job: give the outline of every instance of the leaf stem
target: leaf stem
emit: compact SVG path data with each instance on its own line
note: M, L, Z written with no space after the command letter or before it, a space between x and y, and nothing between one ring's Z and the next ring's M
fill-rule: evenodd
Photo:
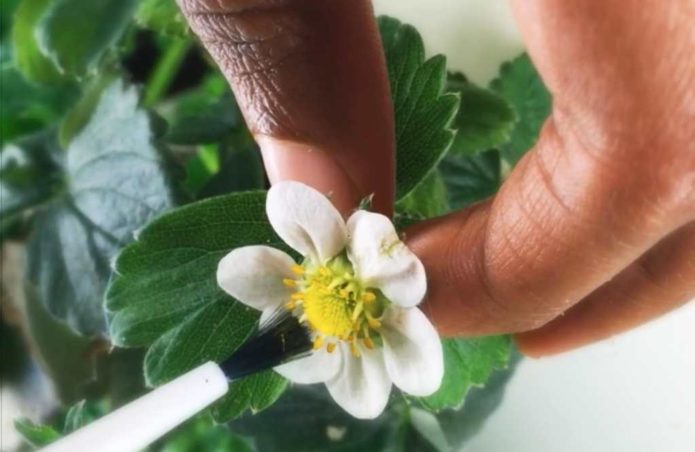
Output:
M166 93L174 79L183 60L192 42L186 39L174 39L166 47L147 83L144 96L144 106L151 106L161 99Z

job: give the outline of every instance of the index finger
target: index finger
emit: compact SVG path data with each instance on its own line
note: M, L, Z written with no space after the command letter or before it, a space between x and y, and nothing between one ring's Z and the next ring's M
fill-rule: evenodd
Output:
M384 58L370 2L366 0L179 0L179 4L189 23L230 83L250 130L260 146L270 182L290 179L302 181L330 195L334 203L345 215L354 209L360 199L373 193L373 208L388 215L393 210L395 145L393 117Z

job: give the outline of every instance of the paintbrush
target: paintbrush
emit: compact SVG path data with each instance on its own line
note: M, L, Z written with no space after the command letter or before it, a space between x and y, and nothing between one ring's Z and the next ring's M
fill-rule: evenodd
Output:
M177 426L193 416L226 394L230 383L241 378L263 371L308 354L312 346L310 334L290 312L284 309L279 309L260 325L247 341L221 363L207 362L141 397L41 450L48 452L77 452L81 451L120 452L141 450Z

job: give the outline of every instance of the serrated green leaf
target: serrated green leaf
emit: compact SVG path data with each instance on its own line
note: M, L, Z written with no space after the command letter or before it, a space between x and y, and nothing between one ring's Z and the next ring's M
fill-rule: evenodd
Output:
M522 157L525 152L532 148L538 138L541 127L549 115L552 101L550 94L544 85L527 54L524 54L502 65L498 77L490 83L490 87L501 95L511 104L515 111L518 119L512 131L509 142L501 147L501 152L504 159L513 165Z
M471 156L459 155L447 155L438 166L445 185L449 203L452 209L460 209L491 196L497 191L501 183L501 169L499 151L492 150Z
M110 329L113 342L123 346L151 345L146 359L145 372L150 384L159 384L209 360L220 361L232 353L254 329L259 313L233 300L218 287L215 277L218 261L232 249L248 244L263 244L286 249L269 224L265 215L265 192L247 192L212 198L185 206L162 216L143 229L137 241L122 252L116 262L117 277L112 281L106 296L106 307L110 314ZM285 380L273 374L259 374L232 385L228 394L215 411L220 421L239 414L247 409L260 410L279 397L286 384ZM256 392L250 393L250 388L256 388Z
M419 34L412 26L402 24L394 18L380 17L378 21L385 53L395 117L397 153L396 158L396 198L401 199L416 187L436 165L451 145L454 135L451 125L459 105L459 95L444 92L446 76L446 61L444 56L438 55L425 61L423 43Z
M15 430L31 445L35 447L43 447L55 441L61 437L61 434L52 427L47 425L37 425L28 419L24 418L22 419L15 419L14 424Z
M127 88L117 81L104 92L91 120L72 141L66 152L64 161L65 185L64 194L39 215L28 245L28 277L40 300L54 316L64 320L73 328L84 334L95 334L106 331L101 298L110 273L110 261L122 246L132 240L133 231L170 206L172 198L164 172L164 165L155 146L148 115L137 107L138 97L134 87Z
M96 72L106 52L118 42L132 18L138 0L53 0L41 15L34 33L40 50L55 64L59 71L73 77L81 78Z
M135 14L135 20L141 27L150 29L167 36L185 37L188 33L188 27L186 22L177 5L175 0L142 0L139 5Z
M64 81L64 77L59 72L56 66L47 56L43 54L38 44L35 33L39 22L49 7L53 4L53 0L22 0L15 12L12 30L12 54L17 67L27 79L40 83L60 83Z
M253 414L262 411L277 401L280 396L284 393L288 385L288 381L272 370L268 370L261 373L251 376L246 377L238 381L233 382L230 386L230 392L213 406L212 413L214 417L219 422L223 422L238 417L248 410Z
M466 395L470 388L484 384L493 372L493 371L504 368L509 360L511 349L511 342L508 336L497 336L484 338L464 339L446 339L442 340L445 362L445 373L440 389L432 395L419 400L426 409L436 411L446 408L460 408L464 402Z
M511 132L516 122L516 116L514 111L507 101L494 92L477 86L467 80L460 74L454 74L449 76L448 89L452 92L458 93L461 97L461 104L453 124L457 130L455 138L449 154L464 155L471 155L497 147L509 141Z

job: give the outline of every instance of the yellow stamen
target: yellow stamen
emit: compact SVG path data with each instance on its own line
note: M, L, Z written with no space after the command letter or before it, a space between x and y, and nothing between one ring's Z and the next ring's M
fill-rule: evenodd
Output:
M379 329L381 326L381 322L377 319L370 317L367 318L367 319L369 326L373 329Z
M374 301L376 299L376 295L374 293L370 292L364 292L362 295L362 300L366 302L366 303L370 303Z
M293 293L291 296L291 299L295 301L301 301L303 298L303 294L298 292L297 293Z
M326 346L328 354L329 353L333 353L336 347L336 344L334 343L328 343Z
M354 323L359 317L363 310L364 305L362 302L358 302L352 314L352 319Z
M365 345L369 350L374 349L374 345L375 347L373 340L369 337L368 336L363 339L364 346Z
M295 301L291 300L285 304L286 309L290 310L294 310L296 308L296 304Z
M291 267L291 271L297 275L303 275L304 273L304 267L298 264L293 264Z
M296 280L295 280L288 278L284 278L282 281L285 286L289 288L293 288L296 287L297 283Z
M354 341L350 344L352 355L358 358L362 355L361 354L355 342Z
M323 337L319 336L318 336L314 339L313 344L313 349L316 350L320 349L322 347L324 340L323 342Z

